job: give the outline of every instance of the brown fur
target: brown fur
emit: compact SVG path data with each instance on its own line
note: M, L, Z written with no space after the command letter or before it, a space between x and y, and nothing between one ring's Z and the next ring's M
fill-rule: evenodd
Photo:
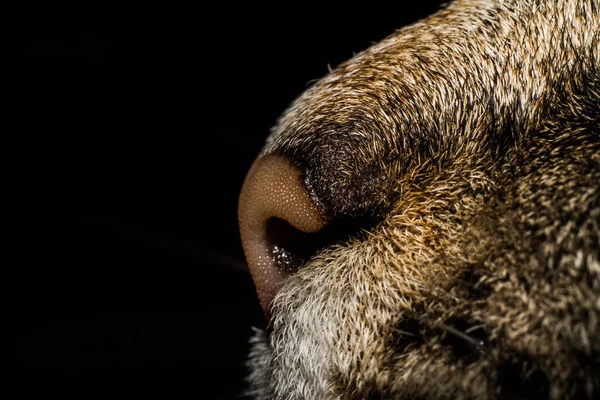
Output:
M338 67L298 98L278 121L261 154L283 154L302 170L305 184L331 224L346 218L368 221L361 230L343 242L324 247L287 280L275 298L269 332L257 332L250 357L250 394L259 399L335 399L390 398L398 399L597 398L600 394L600 6L597 1L481 1L457 1L424 20L402 29Z

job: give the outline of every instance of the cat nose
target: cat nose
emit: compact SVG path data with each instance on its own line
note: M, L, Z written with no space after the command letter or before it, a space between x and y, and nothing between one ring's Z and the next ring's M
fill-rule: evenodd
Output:
M241 240L245 255L260 302L266 317L270 319L273 299L284 281L298 270L306 258L311 257L319 246L319 240L311 237L325 226L325 220L319 208L318 203L311 195L303 180L301 170L292 164L286 157L278 155L265 155L257 159L251 167L244 182L239 198L238 217Z

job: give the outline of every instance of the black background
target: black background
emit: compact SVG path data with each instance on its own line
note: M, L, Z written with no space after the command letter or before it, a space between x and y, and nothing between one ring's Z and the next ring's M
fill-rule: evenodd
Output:
M12 168L27 177L19 180L22 211L17 213L19 262L10 263L14 321L16 364L12 366L21 390L87 397L92 393L133 395L189 393L192 398L237 399L246 372L243 364L252 327L265 325L244 260L236 224L237 197L246 172L278 116L293 99L331 68L399 28L440 8L433 1L408 9L394 9L370 3L368 9L347 7L328 10L306 6L282 7L239 6L231 4L177 8L165 5L135 9L28 9L16 31L19 95L14 99L19 109L18 144L8 149L22 150Z

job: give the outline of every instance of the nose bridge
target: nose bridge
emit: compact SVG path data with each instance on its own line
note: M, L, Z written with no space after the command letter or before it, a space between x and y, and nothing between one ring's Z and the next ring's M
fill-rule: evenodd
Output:
M302 172L282 155L266 155L257 159L248 172L240 194L238 209L238 217L241 240L248 265L265 315L270 316L271 303L281 284L294 271L286 265L286 249L281 249L268 233L268 223L275 219L283 221L298 231L310 233L319 231L325 224L316 202L312 199L302 180Z

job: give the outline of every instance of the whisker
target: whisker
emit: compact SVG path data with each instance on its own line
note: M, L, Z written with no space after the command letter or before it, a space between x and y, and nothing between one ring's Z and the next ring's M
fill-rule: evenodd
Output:
M481 353L485 353L485 340L477 339L451 326L446 325L442 323L438 323L434 325L436 325L445 331L458 337L464 340L476 350ZM476 327L473 327L468 330L471 331Z
M400 333L400 334L413 337L414 337L418 336L414 334L397 328L392 328L394 332Z
M469 328L464 331L465 334L469 334L469 333L478 329L484 328L482 327L485 325L481 324L480 325L476 325Z
M465 341L470 346L481 354L485 353L486 349L486 342L482 339L476 338L468 334L479 329L484 328L482 324L472 326L464 331L464 332L454 327L435 320L425 314L420 316L413 311L405 310L404 313L407 317L435 328L439 328L452 335ZM406 333L410 336L417 336L413 334ZM394 328L395 331L401 331L397 328ZM402 330L401 333L405 333Z

